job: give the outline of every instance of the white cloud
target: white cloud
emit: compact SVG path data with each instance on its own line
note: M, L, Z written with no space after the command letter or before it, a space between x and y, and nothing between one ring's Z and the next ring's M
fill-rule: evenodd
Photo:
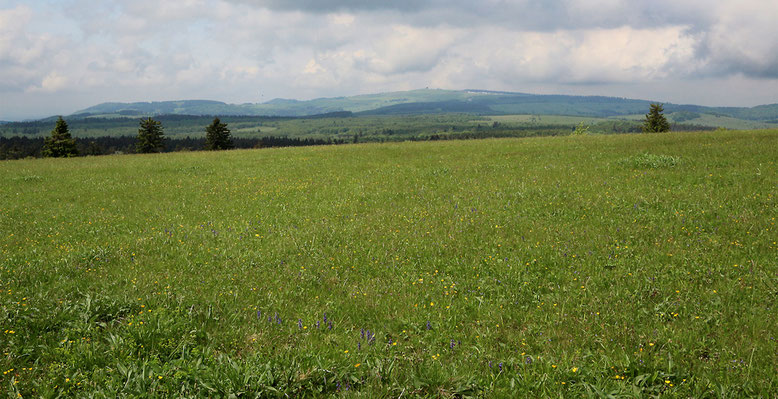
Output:
M68 86L68 82L67 78L63 76L56 72L51 72L42 79L40 86L36 87L30 87L29 91L55 92L64 88Z
M65 41L47 32L28 32L26 28L34 18L34 11L26 6L18 6L10 9L0 9L0 91L21 92L34 86L41 87L45 78L50 79L46 82L50 87L53 82L52 78L53 68L57 61L67 61L68 55L59 50Z
M384 74L403 74L411 72L426 72L435 67L443 58L461 33L450 29L423 29L406 26L393 26L390 30L383 33L382 38L365 44L369 47L361 50L364 57L359 63L369 71Z

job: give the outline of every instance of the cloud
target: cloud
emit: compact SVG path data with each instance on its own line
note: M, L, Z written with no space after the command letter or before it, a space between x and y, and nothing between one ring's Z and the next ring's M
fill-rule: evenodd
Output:
M45 5L11 0L19 5L0 9L0 96L8 110L34 95L39 104L58 104L57 95L80 99L77 108L108 100L117 101L210 98L234 102L255 102L277 97L308 98L429 87L602 94L642 97L643 93L658 94L649 88L662 86L666 98L689 98L676 82L697 82L697 86L724 84L734 93L720 100L778 97L766 91L775 85L747 83L778 80L778 41L770 40L778 35L778 9L758 0L653 0L412 0L386 1L330 0L185 0L165 3L158 0L73 0ZM762 87L765 93L752 93ZM711 99L700 94L700 101Z
M299 11L317 13L330 13L346 11L371 11L394 10L410 12L416 11L428 7L430 2L426 1L410 0L396 0L392 1L376 0L332 0L328 1L312 0L229 0L230 2L283 11Z
M778 41L762 39L778 36L778 30L773 22L778 16L778 8L766 6L762 0L729 1L723 0L692 0L680 2L673 0L637 1L629 0L487 0L476 2L466 0L373 1L339 0L322 2L314 0L224 0L230 4L239 4L251 8L306 15L329 15L336 13L348 15L357 20L372 20L374 15L380 15L383 25L403 25L409 29L446 30L458 29L468 31L469 36L484 36L479 33L497 28L509 35L524 33L545 33L558 36L559 42L544 40L545 45L563 50L571 35L591 36L601 32L596 48L589 46L559 55L564 59L585 61L581 50L590 51L590 57L598 57L605 64L597 77L588 80L605 82L664 75L664 70L678 77L727 76L741 74L758 79L778 77ZM632 56L636 65L646 47L661 48L665 55L651 54L651 67L625 66L624 55ZM375 54L372 61L357 66L371 65L376 70L391 73L402 70L401 62L383 60ZM486 38L485 46L501 54L505 52L489 43L502 42L501 37ZM640 37L635 32L671 32L672 36ZM462 46L451 42L449 48L436 51L434 55L452 53ZM409 54L425 43L417 41L415 46L407 46L402 53ZM418 65L431 71L433 67L419 58ZM629 42L622 42L625 30L632 32ZM661 58L667 59L666 65L656 65L652 61ZM370 32L375 26L363 25L362 32ZM542 74L533 71L527 76L543 78ZM622 68L614 68L616 61L611 58L617 58ZM671 44L663 43L641 43L668 40ZM536 69L549 67L541 62ZM689 52L689 46L694 46L695 52ZM423 53L423 58L430 58L428 53ZM437 57L442 63L446 58Z
M403 21L412 25L423 26L447 25L460 27L489 26L500 25L518 30L551 31L562 29L603 28L613 28L626 25L639 28L690 24L690 22L713 20L716 16L708 11L711 6L723 2L719 0L704 1L692 0L681 2L671 0L639 1L629 0L409 0L394 1L372 0L333 0L329 1L307 0L225 0L226 2L277 11L322 14L344 12L363 13L380 13L391 22Z
M355 54L356 66L367 71L377 73L389 75L429 71L446 58L448 50L452 48L454 43L464 32L450 29L423 29L400 25L391 27L391 29L382 33L380 38L369 43L364 43L359 52Z
M35 33L29 32L25 29L31 22L35 13L27 6L19 6L9 9L0 9L0 91L19 92L34 86L42 87L43 81L49 78L46 83L51 87L55 78L51 71L53 64L57 62L56 57L61 57L60 61L69 58L59 50L64 41L49 33Z
M760 2L747 1L747 2L719 5L716 13L720 16L718 21L702 32L697 57L705 62L702 72L711 75L724 76L740 74L757 79L778 79L778 41L773 39L778 36L778 27L775 23L778 18L778 8L764 5Z

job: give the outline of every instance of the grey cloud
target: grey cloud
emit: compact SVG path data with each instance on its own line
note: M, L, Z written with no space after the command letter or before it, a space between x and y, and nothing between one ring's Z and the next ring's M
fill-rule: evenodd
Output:
M393 10L407 12L414 12L428 7L435 2L412 0L396 0L392 1L382 0L335 0L331 1L313 0L227 0L228 2L237 3L241 3L275 10L288 11L296 11L312 13L327 13L349 11L362 11Z
M359 15L380 15L384 22L419 27L454 27L474 30L489 27L500 26L510 31L532 31L543 32L566 31L582 31L594 29L615 29L626 26L636 29L650 29L675 26L684 28L687 35L698 40L698 48L693 59L682 58L668 62L665 69L681 76L721 76L740 74L761 79L778 78L778 55L778 45L765 50L763 54L744 54L736 48L719 45L720 39L709 33L713 31L734 29L721 16L741 13L753 17L755 13L775 14L774 10L759 0L734 3L721 0L692 0L680 2L676 0L624 0L602 1L580 0L470 0L370 1L348 0L323 1L313 0L223 0L273 10L318 15L327 13L350 12ZM764 33L752 32L739 37L740 45L747 47L758 41L770 40L778 35L771 23L763 23ZM420 70L431 70L432 66L419 61ZM595 82L608 81L608 76L591 79ZM742 24L753 23L747 19L738 21ZM745 4L742 11L737 8ZM393 68L383 72L394 72Z
M778 41L774 40L778 35L778 26L774 22L778 17L778 9L765 5L758 1L745 1L738 4L723 6L717 11L721 18L704 31L697 34L698 42L695 58L701 65L697 73L704 76L722 76L741 75L756 79L778 79Z
M756 79L778 79L778 55L774 52L757 59L752 58L735 51L716 55L708 58L706 66L701 69L700 73L704 76L728 76L740 74L744 76ZM778 52L778 49L773 50Z
M375 0L364 1L350 0L321 1L317 0L223 0L229 3L242 4L274 10L319 14L324 13L353 12L357 13L380 12L390 20L421 26L447 25L465 27L484 25L499 25L519 30L551 31L561 29L571 30L593 28L612 28L621 26L650 27L673 25L687 25L694 29L702 29L716 18L710 11L711 2L696 0L681 2L670 0L623 0L611 1L606 4L584 0L406 0L395 1Z

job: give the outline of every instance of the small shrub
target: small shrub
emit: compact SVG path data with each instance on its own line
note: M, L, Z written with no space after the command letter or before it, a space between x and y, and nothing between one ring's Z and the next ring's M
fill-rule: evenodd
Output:
M585 135L589 133L589 126L585 125L585 124L582 120L577 126L573 132L572 135L574 136L578 136Z

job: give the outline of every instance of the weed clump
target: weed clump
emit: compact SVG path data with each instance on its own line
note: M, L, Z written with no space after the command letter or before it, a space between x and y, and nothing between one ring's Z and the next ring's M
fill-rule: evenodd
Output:
M654 169L675 167L681 163L680 157L667 155L661 155L646 153L641 154L621 160L619 164L635 169Z

